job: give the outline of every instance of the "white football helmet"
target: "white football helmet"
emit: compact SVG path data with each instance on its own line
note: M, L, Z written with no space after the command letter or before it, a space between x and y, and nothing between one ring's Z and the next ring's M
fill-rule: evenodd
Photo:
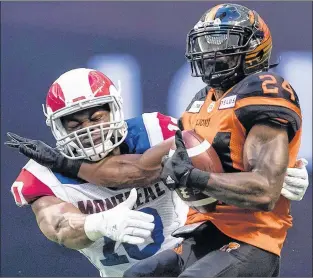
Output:
M97 161L102 159L110 152L124 141L127 134L127 125L124 119L122 107L122 98L120 94L120 85L118 91L110 79L102 73L96 70L83 68L77 68L69 71L63 74L53 83L48 92L46 100L46 110L43 104L43 108L47 125L51 127L52 132L57 142L57 147L66 158L73 159L85 159L93 161ZM110 120L106 123L102 123L83 128L73 132L67 133L62 123L61 118L68 115L90 108L103 105L108 104L110 108ZM100 133L101 139L101 143L95 144L92 137L93 133ZM87 148L83 146L82 141L86 142L86 137L90 147Z

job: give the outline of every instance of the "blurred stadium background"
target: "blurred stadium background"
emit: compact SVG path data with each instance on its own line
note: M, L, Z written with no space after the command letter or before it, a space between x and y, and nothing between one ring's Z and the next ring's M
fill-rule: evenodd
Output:
M200 79L191 78L184 57L186 34L205 11L218 2L25 2L1 2L1 9L1 141L5 140L5 132L10 131L32 138L37 138L54 145L54 140L45 124L41 106L48 88L57 77L68 70L79 67L89 67L101 70L114 81L121 80L126 113L126 117L132 117L144 112L158 111L178 117L196 91L204 85ZM37 227L35 220L30 208L17 208L11 195L10 186L27 160L23 157L1 145L1 276L98 276L97 270L79 253L59 246L46 240ZM271 30L274 42L273 63L281 55L282 61L276 71L284 76L291 83L298 93L303 113L303 134L300 156L309 159L310 174L312 170L312 2L237 2L256 10L267 23ZM312 276L312 185L302 202L292 203L292 213L294 217L294 226L290 231L283 250L281 276Z

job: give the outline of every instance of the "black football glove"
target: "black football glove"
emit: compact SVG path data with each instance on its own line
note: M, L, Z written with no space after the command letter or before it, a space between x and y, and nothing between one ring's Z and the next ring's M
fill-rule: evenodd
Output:
M185 145L182 138L182 134L180 130L178 130L175 135L175 139L176 149L172 157L167 156L169 155L164 156L162 160L162 166L163 168L161 173L160 178L163 182L170 190L174 190L180 187L192 187L204 189L206 186L210 176L209 173L195 168L194 167L190 158L188 155Z
M39 140L33 140L25 138L13 133L9 132L8 131L7 135L10 139L3 144L9 147L18 149L20 153L24 154L24 155L42 165L50 169L55 172L60 173L73 178L77 178L78 173L83 160L71 160L65 157L56 149L51 147L43 142Z

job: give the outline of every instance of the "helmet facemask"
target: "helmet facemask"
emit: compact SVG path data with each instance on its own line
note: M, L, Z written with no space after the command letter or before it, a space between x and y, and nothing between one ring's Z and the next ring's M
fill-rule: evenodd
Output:
M256 28L245 27L228 24L205 23L201 21L188 33L186 57L191 66L191 75L197 77L202 77L204 82L214 87L226 87L226 90L235 83L243 79L245 75L244 68L244 62L246 54L256 48L262 39L262 34Z
M59 110L53 113L46 113L47 119L47 123L51 128L53 134L57 142L57 147L64 156L70 159L85 159L93 161L97 161L102 159L123 142L127 134L127 125L124 119L122 108L122 101L120 95L112 95L103 96L87 100L82 100L74 103L70 106ZM110 121L93 125L68 133L64 127L61 119L66 116L86 109L103 106L104 104L108 104L110 108Z

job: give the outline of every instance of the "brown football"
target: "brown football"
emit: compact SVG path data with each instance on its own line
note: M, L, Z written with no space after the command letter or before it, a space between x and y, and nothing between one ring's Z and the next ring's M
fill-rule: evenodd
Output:
M216 152L209 142L201 137L193 131L189 130L190 131L183 131L182 135L188 154L192 161L193 166L201 170L217 173L221 173L224 172L221 162ZM188 204L192 208L198 211L203 213L207 212L214 211L218 201L210 196L207 192L194 188L190 186L189 188L185 187L176 189L176 191L180 198ZM174 141L168 156L171 156L176 148L175 141Z

